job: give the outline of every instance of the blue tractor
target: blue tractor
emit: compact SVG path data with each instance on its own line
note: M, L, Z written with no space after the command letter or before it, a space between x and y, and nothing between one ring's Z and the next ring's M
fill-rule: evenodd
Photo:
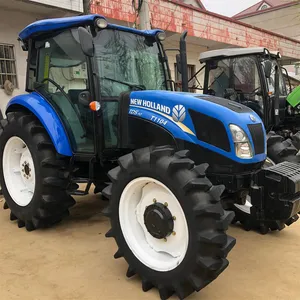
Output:
M115 238L118 248L114 258L124 257L128 264L127 277L140 276L143 290L147 291L154 287L158 288L161 299L167 299L174 293L181 299L203 288L219 276L228 266L227 255L235 244L235 239L225 234L235 214L224 210L223 204L235 201L232 196L250 193L255 200L251 209L262 220L294 221L300 206L300 167L287 162L262 170L266 157L266 135L263 123L257 114L246 106L212 96L175 92L162 42L166 34L161 30L140 30L109 24L100 14L66 18L42 20L29 25L19 35L24 51L28 51L26 94L14 97L7 106L6 119L1 120L0 139L0 181L5 199L5 208L10 209L10 218L29 231L50 226L62 220L75 202L71 195L86 195L92 184L109 202L103 213L110 218L111 228L105 236ZM85 191L78 190L78 183L86 183Z

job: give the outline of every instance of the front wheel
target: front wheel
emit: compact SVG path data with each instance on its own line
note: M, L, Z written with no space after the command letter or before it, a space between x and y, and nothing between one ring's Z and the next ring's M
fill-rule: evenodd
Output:
M111 219L111 228L106 236L115 238L118 248L114 258L124 257L129 265L127 273L127 278L137 274L141 277L143 290L147 291L154 287L158 288L161 299L168 299L174 292L181 300L195 291L199 291L216 278L228 265L227 255L235 243L235 239L226 235L226 230L234 215L224 211L220 202L220 196L223 191L223 186L213 186L205 176L206 165L194 166L194 162L187 157L187 151L174 152L173 148L165 147L151 147L140 149L120 158L118 167L109 172L109 177L113 183L102 192L111 200L104 212Z
M36 117L28 112L9 112L6 119L1 121L0 140L0 182L3 190L3 194L6 202L5 207L11 209L10 220L17 220L20 228L25 226L28 231L43 227L48 227L60 221L64 216L68 215L68 208L75 204L74 199L67 194L66 190L69 184L69 179L70 171L68 168L68 158L59 158L51 141L45 129L37 119Z

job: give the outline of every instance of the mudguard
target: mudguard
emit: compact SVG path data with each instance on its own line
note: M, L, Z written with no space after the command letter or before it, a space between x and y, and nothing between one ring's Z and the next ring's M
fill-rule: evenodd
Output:
M135 91L130 94L130 101L129 114L139 118L145 119L161 126L168 131L176 138L199 145L241 164L251 164L261 162L266 159L266 145L264 153L258 154L250 159L244 159L238 158L235 154L235 148L228 125L233 124L237 125L245 131L253 148L254 142L248 127L249 124L261 124L264 132L266 144L266 133L261 119L254 111L247 107L222 98L213 97L206 95L179 92L157 91ZM223 123L230 142L230 151L226 151L213 145L209 144L198 139L194 125L188 109L191 109L217 119ZM203 128L207 125L203 123ZM214 133L218 136L218 131Z
M6 109L6 113L12 111L14 106L22 106L29 110L37 117L44 127L48 133L55 147L57 152L62 155L69 156L73 155L70 143L66 132L62 122L57 114L51 105L41 96L37 93L34 92L30 94L25 94L17 96L11 99L8 104Z

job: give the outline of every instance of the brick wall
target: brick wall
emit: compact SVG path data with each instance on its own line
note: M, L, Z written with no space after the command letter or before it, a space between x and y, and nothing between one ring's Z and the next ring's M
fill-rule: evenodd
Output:
M261 30L242 23L238 23L228 18L219 16L215 14L196 9L186 4L180 3L175 0L149 0L152 26L158 28L174 32L180 33L185 29L189 29L189 35L214 41L228 44L240 47L257 47L262 46L274 50L280 51L284 56L292 58L300 59L300 44L296 41ZM134 22L135 16L130 0L93 0L91 8L94 13L98 13L117 20L121 20L129 22Z

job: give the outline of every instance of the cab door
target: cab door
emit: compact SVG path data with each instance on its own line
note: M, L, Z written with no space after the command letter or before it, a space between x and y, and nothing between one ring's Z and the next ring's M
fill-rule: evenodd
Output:
M89 107L80 101L82 94L91 94L91 79L88 72L87 65L87 59L81 49L79 41L77 29L71 29L41 40L34 45L37 55L37 63L34 81L38 92L42 94L52 105L62 121L68 134L69 138L74 154L79 153L92 154L96 154L95 133L95 124L98 120L95 112L91 111Z

